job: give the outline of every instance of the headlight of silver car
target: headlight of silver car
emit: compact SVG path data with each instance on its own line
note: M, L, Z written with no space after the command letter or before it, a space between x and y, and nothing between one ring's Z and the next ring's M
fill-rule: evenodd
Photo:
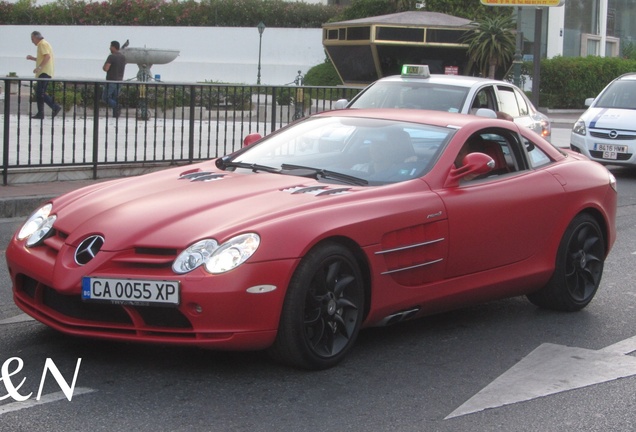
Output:
M214 239L208 239L202 240L192 245L182 252L174 262L172 268L175 273L182 274L187 273L204 264L207 271L214 274L218 274L226 272L237 267L251 257L258 247L260 243L260 237L254 233L247 233L235 237L220 245Z
M585 123L584 121L579 119L574 125L572 131L573 132L577 134L585 136L586 134L586 128Z
M19 240L27 239L26 244L29 247L37 245L41 240L45 238L52 228L57 216L50 214L53 205L49 203L36 210L26 221L21 228L17 236Z

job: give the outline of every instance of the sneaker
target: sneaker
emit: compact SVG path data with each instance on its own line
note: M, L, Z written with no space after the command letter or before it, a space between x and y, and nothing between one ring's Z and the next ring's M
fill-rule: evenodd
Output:
M54 107L52 117L55 117L61 110L61 106L57 105L58 106Z
M44 118L43 114L39 113L36 114L31 117L33 119L38 119L43 120Z

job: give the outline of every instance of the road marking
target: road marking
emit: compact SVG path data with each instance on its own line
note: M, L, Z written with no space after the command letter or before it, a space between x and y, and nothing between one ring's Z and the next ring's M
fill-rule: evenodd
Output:
M67 399L64 393L62 391L42 396L40 400L34 399L29 399L25 401L15 402L4 405L0 405L0 417L4 414L30 408L48 403L55 402L60 400ZM80 388L74 388L73 397L84 394L95 392L98 390L88 388Z
M530 400L541 397L636 375L636 358L626 355L636 350L636 335L600 350L594 350L544 343L450 414L445 419L466 415L488 409Z
M0 325L11 324L19 323L23 322L34 321L34 318L26 314L21 314L7 319L1 320L0 321Z

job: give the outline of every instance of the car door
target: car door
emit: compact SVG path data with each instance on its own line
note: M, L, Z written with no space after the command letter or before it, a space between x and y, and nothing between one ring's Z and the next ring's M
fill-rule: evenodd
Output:
M561 211L563 190L561 184L546 170L531 168L538 165L528 162L528 155L519 136L506 129L490 129L480 131L479 135L499 144L507 164L507 171L500 174L464 182L457 187L444 188L439 194L445 205L448 218L449 242L449 252L445 277L450 278L505 266L528 259L539 252L543 244L547 242L550 230L546 229Z

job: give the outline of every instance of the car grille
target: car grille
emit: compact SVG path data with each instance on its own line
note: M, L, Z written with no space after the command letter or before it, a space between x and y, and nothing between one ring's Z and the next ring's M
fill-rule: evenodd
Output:
M636 135L632 133L619 132L617 131L617 135L614 137L610 137L610 131L604 132L594 131L590 131L591 136L596 138L616 140L636 140Z
M616 159L614 160L623 161L628 160L632 157L632 153L618 153ZM590 154L593 158L602 159L603 159L603 153L602 151L598 151L590 150Z
M20 303L62 326L76 329L89 328L91 332L145 334L151 332L159 335L163 338L173 336L183 340L184 336L195 338L196 334L186 332L192 329L192 325L179 309L171 307L152 307L115 305L107 303L90 303L82 301L79 294L75 295L63 295L31 278L20 274L16 279L16 297Z

